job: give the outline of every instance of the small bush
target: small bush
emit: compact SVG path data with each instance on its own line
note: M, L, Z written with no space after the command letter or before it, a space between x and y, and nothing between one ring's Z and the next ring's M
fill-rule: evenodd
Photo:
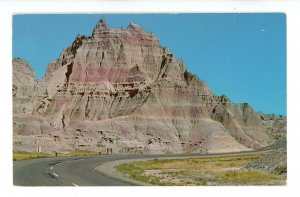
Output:
M281 165L280 165L275 168L272 172L272 173L277 174L282 174L287 173L287 164L286 163Z

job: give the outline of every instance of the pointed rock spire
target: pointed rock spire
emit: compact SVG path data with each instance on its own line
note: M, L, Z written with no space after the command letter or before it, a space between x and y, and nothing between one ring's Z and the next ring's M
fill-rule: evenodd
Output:
M103 18L101 18L96 26L96 28L106 29L110 28L109 27L105 21L105 19Z
M109 30L109 27L106 23L104 18L101 18L93 30L92 36L95 37L95 35L101 34L100 33L104 30Z
M128 29L142 29L140 26L132 22L130 22L129 26L128 24Z

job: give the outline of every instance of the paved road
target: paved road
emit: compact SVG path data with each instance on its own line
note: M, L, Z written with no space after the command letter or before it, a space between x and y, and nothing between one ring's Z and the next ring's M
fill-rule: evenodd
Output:
M96 171L95 167L104 163L117 160L129 159L148 158L177 157L187 157L196 156L203 157L209 155L191 154L173 154L171 155L105 155L89 157L80 157L58 158L35 159L31 160L17 161L13 162L13 177L14 185L23 186L132 186L136 184L111 177ZM236 154L234 153L229 153L225 154L208 154L211 155L219 155ZM247 154L252 154L257 152L248 152Z

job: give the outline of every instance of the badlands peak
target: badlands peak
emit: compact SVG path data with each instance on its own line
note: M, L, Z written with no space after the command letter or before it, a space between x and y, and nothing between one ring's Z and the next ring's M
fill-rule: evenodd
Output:
M256 113L249 105L238 105L233 103L225 96L216 96L205 83L187 70L186 66L164 47L161 47L158 39L135 24L131 23L126 29L120 28L110 28L102 18L96 25L91 36L77 36L73 43L68 48L64 49L59 57L48 65L46 77L38 82L29 77L21 78L28 81L25 86L18 80L22 73L27 73L32 76L27 64L18 59L13 60L14 70L13 92L14 112L14 148L24 150L35 150L37 141L41 145L44 151L65 151L77 149L92 150L102 152L112 148L114 153L122 154L133 153L228 152L251 150L267 146L285 134L286 128L286 121L282 118L273 118L269 116Z

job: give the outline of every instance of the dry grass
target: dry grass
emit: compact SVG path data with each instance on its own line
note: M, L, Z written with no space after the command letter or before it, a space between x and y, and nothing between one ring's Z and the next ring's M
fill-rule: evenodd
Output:
M233 185L278 185L285 184L285 178L277 175L268 173L248 170L244 168L248 163L260 157L262 155L257 154L255 155L245 155L225 157L195 158L183 159L163 159L159 160L157 159L144 162L136 162L128 163L117 166L117 170L130 178L155 185Z
M13 159L14 161L21 160L26 160L40 158L44 158L53 157L56 155L53 155L45 153L34 153L22 151L14 151L13 154Z
M221 182L228 183L236 185L270 185L278 183L279 184L278 180L282 179L280 176L269 173L257 171L241 170L237 171L235 170L231 170L229 171L222 172L220 173L216 173L217 179Z
M24 160L42 158L48 158L55 157L57 156L53 153L54 154L42 153L37 153L21 151L14 151L13 154L13 160L15 161L20 160ZM100 153L96 152L79 150L77 150L73 151L64 153L59 153L58 152L57 157L65 157L82 156L88 156L97 155Z

